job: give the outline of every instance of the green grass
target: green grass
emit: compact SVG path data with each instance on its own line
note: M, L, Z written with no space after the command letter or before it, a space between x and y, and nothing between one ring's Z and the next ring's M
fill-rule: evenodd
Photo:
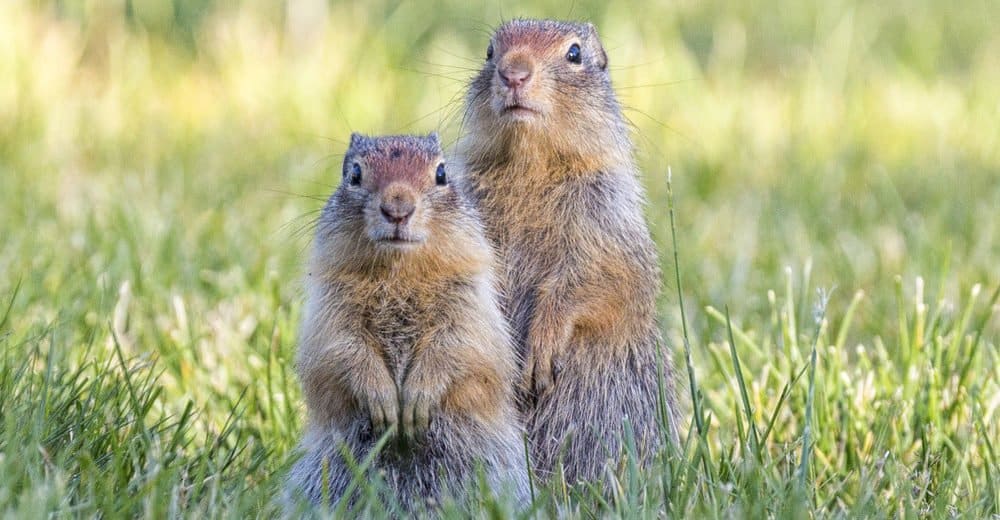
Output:
M506 16L578 17L596 22L609 51L613 78L630 119L650 201L648 217L664 263L663 326L685 404L684 442L647 473L625 468L617 500L605 501L591 489L536 483L535 513L547 515L762 517L953 516L980 518L1000 515L1000 209L1000 38L995 7L987 0L949 4L928 0L815 2L534 3L377 2L98 2L68 1L0 3L0 314L0 516L271 516L305 414L292 366L301 302L301 271L315 213L338 181L339 160L349 132L442 132L449 143L459 134L462 85L480 64L490 27ZM504 516L510 505L482 493L480 516Z

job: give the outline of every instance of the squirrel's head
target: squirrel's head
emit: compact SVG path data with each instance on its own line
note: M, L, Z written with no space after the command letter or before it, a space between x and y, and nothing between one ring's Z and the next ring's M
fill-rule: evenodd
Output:
M619 105L613 91L608 70L608 59L594 25L586 23L518 19L504 23L496 30L485 51L485 64L470 86L466 118L470 132L502 142L514 138L532 142L546 142L563 152L571 154L607 141L619 139L625 131Z
M445 164L438 135L368 137L354 133L344 157L341 184L329 199L320 217L316 237L316 259L322 263L321 269L358 271L393 265L418 265L442 271L464 269L471 264L480 267L491 257L478 216L456 185Z
M427 241L432 231L435 212L447 211L447 206L454 204L455 191L450 184L438 136L434 134L425 137L405 136L368 137L355 133L346 152L343 165L343 177L339 191L340 212L359 216L354 225L363 227L364 235L377 248L405 251L418 247Z

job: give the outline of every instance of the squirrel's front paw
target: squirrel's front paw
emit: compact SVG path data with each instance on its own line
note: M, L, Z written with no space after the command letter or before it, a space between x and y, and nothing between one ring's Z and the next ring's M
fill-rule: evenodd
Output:
M372 430L375 435L380 435L387 430L396 426L398 415L398 404L396 396L390 393L384 393L382 394L371 394L362 400L362 405L369 416L371 422Z
M410 439L420 438L428 429L437 406L437 402L429 393L419 389L403 389L401 426L403 434Z

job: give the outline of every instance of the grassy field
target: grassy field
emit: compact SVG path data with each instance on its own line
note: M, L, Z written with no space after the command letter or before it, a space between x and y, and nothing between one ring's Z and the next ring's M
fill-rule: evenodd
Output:
M605 40L616 86L627 111L650 199L647 214L664 263L663 323L685 398L684 443L646 474L628 472L611 504L588 490L538 484L534 514L711 517L1000 517L1000 31L1000 12L990 0L789 1L567 2L371 2L174 0L0 2L0 517L273 516L280 508L274 500L302 426L304 410L292 366L302 296L300 278L316 212L339 179L339 160L349 133L441 132L452 143L460 126L463 85L482 61L491 25L518 15L592 20ZM481 516L503 516L507 505L483 495ZM671 169L677 248L672 245L667 167Z

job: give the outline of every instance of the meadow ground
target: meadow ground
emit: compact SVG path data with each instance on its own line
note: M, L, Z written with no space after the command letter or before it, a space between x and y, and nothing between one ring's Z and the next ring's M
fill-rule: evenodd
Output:
M650 472L627 471L612 504L586 489L538 485L534 511L540 515L812 516L1000 516L1000 58L1000 10L989 0L665 2L436 2L286 2L18 0L0 3L0 512L8 516L273 516L276 493L302 426L304 409L291 366L301 305L301 268L316 213L339 180L340 154L351 129L373 133L441 131L449 143L460 131L462 86L481 63L491 26L512 15L592 19L607 45L615 86L627 108L650 201L647 214L663 260L662 320L685 405L684 443ZM671 244L667 169L671 168L678 249ZM503 515L508 505L483 493L481 515Z

